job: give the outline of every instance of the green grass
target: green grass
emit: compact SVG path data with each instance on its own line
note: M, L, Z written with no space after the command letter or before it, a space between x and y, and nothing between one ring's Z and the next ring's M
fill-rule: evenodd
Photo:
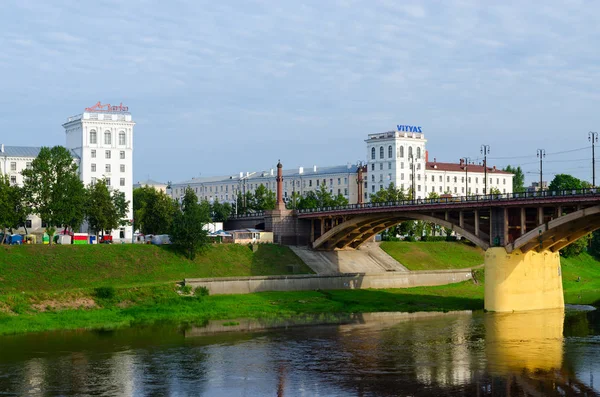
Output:
M0 246L0 295L17 292L40 291L56 291L100 287L108 285L115 287L135 286L180 281L184 278L274 275L289 274L288 265L295 265L296 273L313 273L288 247L271 244L258 245L258 250L254 252L246 246L227 244L210 246L198 255L194 261L189 260L171 248L148 245L86 245L46 246L42 245Z
M589 304L600 305L600 262L590 255L585 252L575 257L569 258L561 257L561 264L564 294L565 296L565 303L574 304ZM580 282L576 281L580 276Z
M479 248L470 246L460 242L404 242L381 242L381 248L387 253L410 270L432 270L445 269L468 268L480 265L484 263L484 251Z

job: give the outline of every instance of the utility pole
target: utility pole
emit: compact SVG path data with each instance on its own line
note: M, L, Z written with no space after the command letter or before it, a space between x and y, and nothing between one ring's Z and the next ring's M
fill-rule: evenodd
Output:
M537 156L540 160L540 183L539 190L542 191L543 191L543 158L545 158L545 150L543 149L537 149Z
M595 187L595 143L598 142L598 132L589 131L588 135L588 139L591 143L592 145L592 187Z
M484 156L484 160L483 164L484 168L484 195L488 194L487 193L487 156L490 152L490 145L483 144L482 146L481 144L481 152Z
M463 159L464 163L465 175L465 197L469 196L468 195L468 164L471 160L471 158L469 157L464 157Z

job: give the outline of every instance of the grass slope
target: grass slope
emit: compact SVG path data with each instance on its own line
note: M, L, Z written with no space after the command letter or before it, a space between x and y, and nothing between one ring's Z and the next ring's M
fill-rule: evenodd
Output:
M467 268L477 266L484 263L484 251L479 248L470 246L459 242L402 242L381 242L381 248L387 253L410 270L429 270L446 269Z
M589 304L600 305L600 262L590 255L585 252L577 256L569 258L561 257L561 265L565 303L576 304ZM580 282L576 281L580 276Z
M114 245L89 245L45 246L41 245L7 246L0 246L0 295L26 291L54 291L87 288L109 285L116 287L136 286L176 281L180 281L184 278L273 275L290 274L287 265L296 265L296 273L313 273L288 247L270 244L260 245L255 253L246 246L227 244L210 246L192 262L169 247L161 247L150 245Z

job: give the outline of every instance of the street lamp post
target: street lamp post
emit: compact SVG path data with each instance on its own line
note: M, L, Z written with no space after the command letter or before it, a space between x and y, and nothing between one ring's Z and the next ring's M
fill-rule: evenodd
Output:
M488 194L487 193L487 156L490 152L490 145L483 144L482 146L481 144L481 152L484 156L484 160L483 164L484 168L484 195Z
M412 200L415 200L416 196L415 185L415 168L414 157L412 153L411 154L410 152L408 157L411 164L412 180Z
M591 142L592 146L592 186L595 187L595 143L598 142L598 132L589 131L588 136L588 140Z
M471 160L471 158L469 157L464 157L463 159L464 163L465 175L465 197L469 196L468 195L468 164Z
M540 160L540 185L539 187L540 191L543 191L543 158L545 158L545 150L543 149L537 149L537 156Z

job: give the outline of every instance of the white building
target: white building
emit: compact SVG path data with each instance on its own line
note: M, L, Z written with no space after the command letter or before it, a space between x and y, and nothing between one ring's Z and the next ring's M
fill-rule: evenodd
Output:
M406 193L414 186L416 199L426 198L433 192L439 195L450 194L454 196L479 195L497 190L501 193L512 193L512 174L499 170L494 166L485 168L479 164L465 164L462 158L458 163L430 162L426 145L427 141L420 126L397 125L397 131L369 134L365 141L367 152L366 171L363 176L363 202L368 202L371 195L382 189L386 189L391 183ZM323 182L333 195L342 194L347 198L350 204L356 204L358 200L357 171L359 166L355 165L343 166L300 168L283 171L284 183L284 199L287 201L294 191L304 195L307 191L316 191ZM171 184L171 195L175 198L181 198L186 187L191 187L200 199L205 199L212 202L217 199L221 202L234 202L238 191L243 194L248 191L252 192L261 184L275 193L276 185L274 168L266 171L241 173L237 175L197 178Z
M78 155L80 159L80 177L85 185L93 184L99 179L105 179L109 188L125 193L125 199L129 201L128 220L133 219L133 199L132 195L133 183L133 131L135 124L126 106L119 106L101 105L99 101L94 107L86 108L82 114L70 117L63 125L66 133L66 146ZM112 232L113 237L121 239L129 240L133 237L132 226L128 225Z
M133 160L133 128L135 124L127 108L121 105L117 106L103 105L99 103L90 108L86 108L82 114L68 118L64 126L66 134L66 148L70 149L74 159L78 163L80 178L86 186L98 180L105 177L110 188L124 192L126 198L129 202L128 220L133 218L132 210ZM0 148L0 174L8 175L11 183L22 185L23 181L22 170L30 166L39 153L41 147L6 146L2 144ZM111 231L113 237L123 239L132 239L132 233L131 226L126 226L120 229ZM27 227L36 231L45 227L43 221L34 216L28 220Z

